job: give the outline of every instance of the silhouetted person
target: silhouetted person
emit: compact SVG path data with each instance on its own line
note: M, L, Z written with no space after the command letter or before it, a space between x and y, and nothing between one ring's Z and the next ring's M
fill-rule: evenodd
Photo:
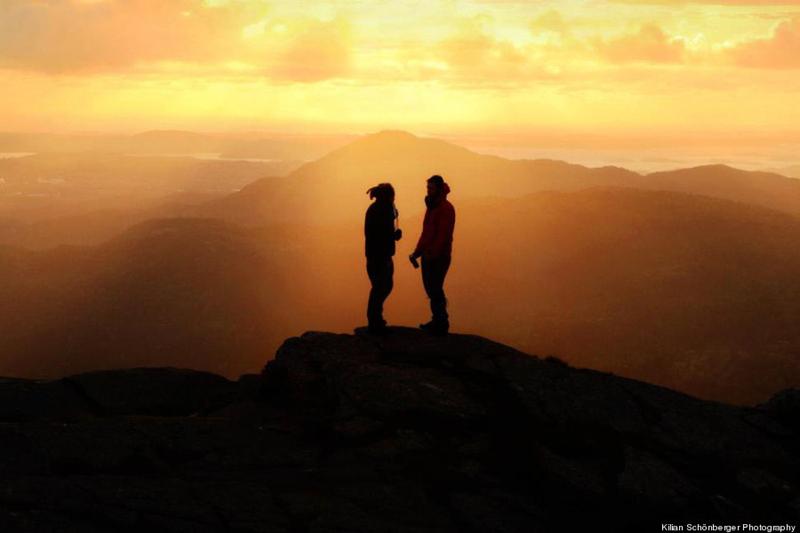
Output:
M389 330L383 317L383 304L393 289L393 277L394 267L392 258L395 253L395 241L402 237L402 231L396 228L397 211L394 206L395 192L391 184L387 183L382 183L366 191L374 201L366 212L364 231L366 244L367 272L372 285L369 297L367 312L368 323L370 332L381 335L388 334Z
M409 258L415 263L417 257L422 257L422 276L424 287L429 298L432 315L431 321L419 326L423 329L441 335L449 332L449 317L447 311L447 301L443 288L445 278L451 263L452 244L455 221L455 209L447 199L450 189L441 176L435 175L427 180L427 194L425 201L427 208L424 219L422 233L415 250Z

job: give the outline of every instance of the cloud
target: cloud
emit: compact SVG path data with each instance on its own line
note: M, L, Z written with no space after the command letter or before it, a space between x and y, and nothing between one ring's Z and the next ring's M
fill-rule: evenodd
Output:
M712 5L735 6L800 6L800 0L605 0L610 3L627 4L656 5L684 5L691 4Z
M778 24L770 37L747 42L727 50L736 65L753 68L779 69L800 68L800 16L783 21Z
M605 60L613 64L636 63L650 63L661 64L678 63L682 61L685 53L685 46L682 40L671 38L655 23L651 23L642 26L637 33L617 36L608 39L596 38L592 39L592 45L598 55Z
M561 35L569 34L570 32L567 24L560 12L554 10L550 10L539 16L530 23L530 27L533 32L548 31Z
M113 0L101 1L71 0L4 0L0 12L0 66L55 73L116 70L142 62L161 60L207 61L225 57L222 43L236 36L247 10L242 2L212 7L201 0Z
M347 76L352 70L351 52L352 48L352 38L349 24L343 18L328 22L313 22L294 35L276 59L276 63L272 71L273 76L286 79L309 82Z
M440 60L447 64L453 75L459 77L497 79L498 77L515 79L523 76L529 62L524 52L509 41L499 39L485 31L480 18L464 19L456 32L439 43L435 48L435 52Z
M269 18L269 6L260 0L0 0L0 68L35 71L51 74L88 74L114 72L163 72L163 65L181 63L195 66L195 70L209 69L220 74L252 73L274 79L311 82L338 76L348 72L352 45L348 23L340 19L324 22L308 16L294 19Z
M473 17L466 17L449 21L445 31L429 40L393 42L391 46L374 46L369 49L359 48L352 78L362 84L394 82L428 82L465 89L483 89L519 87L529 82L551 80L557 77L558 73L553 66L541 61L542 53L527 40L513 41L513 37L499 35L492 32L493 19L481 15Z
M352 10L348 19L327 8L325 20L309 15L309 9L266 4L264 0L0 0L0 68L58 74L89 74L112 73L145 77L283 81L309 83L342 78L354 83L375 84L405 81L433 81L456 86L525 85L532 82L604 76L618 68L683 64L688 69L704 67L800 68L800 18L786 18L768 37L738 44L721 41L735 35L740 38L744 33L720 32L698 45L689 33L685 40L665 31L682 31L676 20L645 24L625 33L614 33L619 25L632 23L600 17L597 12L540 11L528 19L486 9L481 15L409 22L393 12L392 17ZM654 0L630 0L635 3L659 3ZM745 2L720 0L729 4ZM760 22L765 29L772 23Z

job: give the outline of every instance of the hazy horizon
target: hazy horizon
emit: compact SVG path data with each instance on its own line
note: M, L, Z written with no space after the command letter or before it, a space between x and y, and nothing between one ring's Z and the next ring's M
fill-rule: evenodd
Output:
M782 173L790 177L800 177L800 143L789 138L778 144L773 137L726 137L681 139L676 137L641 136L631 139L625 137L577 134L520 136L506 134L438 135L408 131L422 138L438 138L481 154L492 155L512 160L552 159L594 168L615 166L643 173L674 170L707 165L722 164L742 169ZM135 138L151 135L190 135L234 142L264 143L299 142L317 146L302 158L292 157L293 153L282 153L280 147L274 147L268 156L229 155L222 151L205 151L201 146L173 151L163 151L107 150L128 155L190 157L213 160L271 162L294 160L297 166L312 161L353 140L376 132L359 133L271 132L219 132L176 130L146 130L114 133L92 132L49 133L41 132L0 132L0 159L36 155L50 150L3 150L3 138L55 139L53 151L93 152L92 142L66 150L56 141L68 139L92 140ZM30 142L20 141L23 147L36 146ZM47 141L39 140L38 146ZM158 142L152 141L154 149Z

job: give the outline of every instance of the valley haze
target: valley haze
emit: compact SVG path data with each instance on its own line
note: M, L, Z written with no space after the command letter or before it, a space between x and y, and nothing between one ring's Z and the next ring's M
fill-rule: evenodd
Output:
M0 160L0 311L4 347L0 374L50 379L81 371L148 366L180 366L212 371L231 377L256 370L286 337L311 329L347 331L363 323L368 290L363 257L363 216L369 201L363 191L383 180L394 183L405 237L398 245L395 289L387 303L387 318L396 325L426 321L426 301L416 272L399 259L411 252L421 226L425 178L437 172L447 178L458 213L453 267L447 281L454 329L488 336L528 352L675 388L701 397L746 404L763 402L779 390L797 385L800 330L794 325L800 302L800 180L772 172L744 170L718 164L642 174L618 166L590 167L551 159L515 160L475 152L450 142L400 131L386 131L362 136L214 136L181 132L157 132L128 136L5 136L9 149L25 152L51 142L63 150ZM175 155L227 151L249 156L245 160Z

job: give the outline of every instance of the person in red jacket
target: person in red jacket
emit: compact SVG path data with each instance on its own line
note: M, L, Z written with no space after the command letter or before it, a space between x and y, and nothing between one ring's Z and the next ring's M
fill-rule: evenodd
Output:
M424 287L430 301L432 320L420 325L421 329L440 335L448 334L449 328L449 317L447 311L447 301L443 287L446 275L451 263L452 244L455 221L455 209L447 199L450 188L440 175L435 175L427 180L427 194L425 201L427 208L424 219L422 232L415 250L410 256L413 264L417 258L422 257L422 277Z

